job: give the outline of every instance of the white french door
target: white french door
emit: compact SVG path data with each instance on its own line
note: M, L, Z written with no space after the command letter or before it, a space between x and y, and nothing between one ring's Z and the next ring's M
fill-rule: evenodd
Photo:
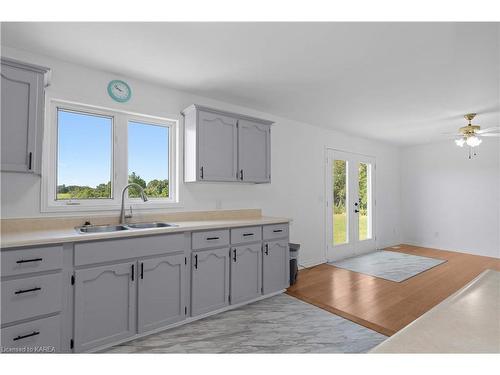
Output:
M333 261L369 252L376 249L375 234L375 158L363 155L329 149L327 149L326 183L327 241L327 261Z

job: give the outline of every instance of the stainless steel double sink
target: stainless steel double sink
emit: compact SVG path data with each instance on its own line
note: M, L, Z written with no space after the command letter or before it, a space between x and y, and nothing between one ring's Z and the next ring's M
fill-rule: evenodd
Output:
M130 230L136 230L156 228L176 227L178 225L169 223L159 222L149 222L147 223L135 223L115 225L85 225L74 228L81 234L97 233L114 232Z

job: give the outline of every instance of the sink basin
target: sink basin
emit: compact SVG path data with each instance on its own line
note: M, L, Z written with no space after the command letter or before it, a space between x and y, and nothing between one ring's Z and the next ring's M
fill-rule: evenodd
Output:
M128 228L122 225L85 225L87 226L82 226L74 228L80 233L96 233L111 232L115 232L119 231L128 230Z
M132 229L140 229L159 228L170 227L174 227L177 225L161 222L151 222L149 223L135 223L127 224L126 226Z

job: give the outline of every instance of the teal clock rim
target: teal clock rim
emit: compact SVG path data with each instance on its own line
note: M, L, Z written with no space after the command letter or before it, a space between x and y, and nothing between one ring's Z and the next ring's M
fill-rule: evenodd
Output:
M118 102L123 103L129 101L132 95L132 91L130 87L125 81L121 80L111 80L108 84L107 88L108 94L112 99ZM129 93L128 97L123 99L115 97L111 89L113 83L120 83L125 85L128 89Z

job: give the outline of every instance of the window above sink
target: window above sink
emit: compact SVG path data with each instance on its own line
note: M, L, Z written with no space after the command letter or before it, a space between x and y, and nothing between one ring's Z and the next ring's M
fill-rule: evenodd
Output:
M75 212L82 211L115 210L120 208L121 199L120 192L130 181L141 185L150 199L146 202L142 202L134 190L130 189L125 202L126 206L133 205L135 209L148 209L169 207L178 205L178 193L176 188L177 166L177 120L138 114L50 99L48 105L45 126L44 153L42 169L42 187L41 192L42 212Z

